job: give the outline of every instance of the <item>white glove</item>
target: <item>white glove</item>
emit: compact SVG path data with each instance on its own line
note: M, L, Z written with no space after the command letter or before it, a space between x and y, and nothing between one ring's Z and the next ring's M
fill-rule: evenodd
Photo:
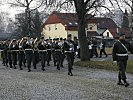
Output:
M72 48L69 48L70 51L72 51Z
M22 46L19 46L19 48L22 48Z
M117 61L113 61L113 64L117 64Z

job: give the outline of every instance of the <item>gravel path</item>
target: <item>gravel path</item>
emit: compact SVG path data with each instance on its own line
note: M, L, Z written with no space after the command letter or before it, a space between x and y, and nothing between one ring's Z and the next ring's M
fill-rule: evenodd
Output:
M118 86L116 85L117 79L117 72L101 70L97 69L83 68L74 66L73 74L75 75L71 77L67 75L67 65L59 71L52 65L46 67L46 71L44 71L44 72L40 70L40 66L37 70L32 69L32 72L27 72L27 71L26 67L23 71L20 71L17 67L17 69L6 68L4 65L3 67L0 61L0 100L133 100L133 75L129 74L127 74L128 80L130 84L130 86L126 88L123 86Z

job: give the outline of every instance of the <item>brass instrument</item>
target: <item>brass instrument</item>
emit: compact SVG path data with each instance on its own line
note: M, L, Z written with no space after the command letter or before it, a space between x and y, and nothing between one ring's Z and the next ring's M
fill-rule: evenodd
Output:
M22 38L19 42L19 48L23 48L22 47L24 39Z

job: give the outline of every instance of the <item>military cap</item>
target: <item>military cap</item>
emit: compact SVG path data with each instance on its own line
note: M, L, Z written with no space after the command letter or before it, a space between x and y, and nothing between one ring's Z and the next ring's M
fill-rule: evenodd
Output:
M44 39L44 37L39 38L42 39Z
M71 34L68 34L67 37L71 37Z
M15 39L11 40L14 42L17 40Z
M44 40L46 41L50 40L48 39Z
M30 35L27 35L27 37L30 37Z
M59 38L56 38L56 40L59 40Z
M65 41L66 39L67 38L62 39Z
M63 38L60 38L60 40L63 40Z

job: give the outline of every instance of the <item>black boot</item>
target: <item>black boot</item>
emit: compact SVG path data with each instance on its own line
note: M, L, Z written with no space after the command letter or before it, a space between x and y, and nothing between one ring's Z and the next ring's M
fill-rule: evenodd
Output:
M121 82L123 81L118 81L117 85L125 85Z
M54 62L54 66L57 66L56 63L57 62Z
M31 72L30 68L29 70L28 68L28 72Z
M14 69L16 69L16 66L14 64Z
M130 86L129 85L129 83L125 80L123 80L125 88L126 87Z
M47 62L47 66L50 66L49 62L48 64Z
M73 76L72 72L68 72L68 75Z
M59 64L58 66L57 64L57 69L60 70Z
M34 64L34 69L36 69L36 66Z

